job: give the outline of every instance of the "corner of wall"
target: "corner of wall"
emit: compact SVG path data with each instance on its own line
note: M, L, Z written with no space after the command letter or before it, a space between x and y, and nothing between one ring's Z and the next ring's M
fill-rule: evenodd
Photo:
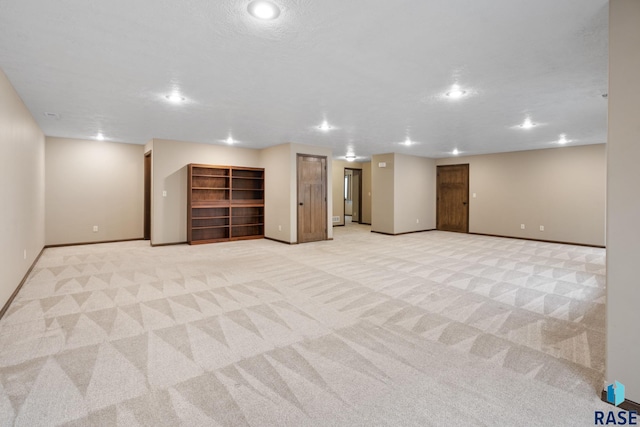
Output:
M0 240L0 308L7 302L44 247L45 241L45 136L4 72L0 68L0 157L3 161L0 170L0 191L3 195L3 207L0 211L0 224L11 224Z

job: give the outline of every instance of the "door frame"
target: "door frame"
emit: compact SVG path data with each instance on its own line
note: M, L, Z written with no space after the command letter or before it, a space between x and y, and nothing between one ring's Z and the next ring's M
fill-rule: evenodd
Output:
M359 212L357 224L362 224L362 177L363 175L362 168L356 168L344 167L343 179L346 174L347 170L355 171L359 171L359 176L357 193L358 201ZM343 222L346 227L346 200L343 194ZM352 201L353 197L354 190L352 187ZM353 215L352 217L352 223L353 221Z
M327 156L300 153L296 153L296 228L296 243L300 244L301 227L300 214L300 170L299 166L301 157L311 157L325 160L325 166L323 172L323 195L325 199L324 206L324 225L323 240L328 240L328 201L327 178L327 162L328 164Z
M460 164L456 164L438 165L436 168L436 229L440 230L439 214L440 202L440 176L439 172L440 168L443 168L457 166L466 166L467 172L466 199L465 210L466 208L466 220L465 229L464 233L469 233L469 204L470 206L469 198L469 194L470 170L469 163L464 163Z
M151 232L152 228L151 226L152 194L152 151L149 151L144 154L144 207L143 232L143 239L151 241Z

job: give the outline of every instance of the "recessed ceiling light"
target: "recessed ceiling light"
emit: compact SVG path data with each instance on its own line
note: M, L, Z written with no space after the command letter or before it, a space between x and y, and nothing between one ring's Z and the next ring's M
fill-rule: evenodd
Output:
M458 84L453 84L450 90L451 91L446 92L446 96L452 99L458 99L466 95L466 91L462 90Z
M96 140L100 141L104 141L105 138L103 134L102 133L98 133L95 138Z
M168 95L165 96L166 99L173 103L180 103L182 102L186 99L177 92L173 92L172 94Z
M331 127L325 119L319 127L318 125L318 129L322 130L323 131L328 131L332 129L332 125Z
M530 129L534 127L535 125L528 116L520 126L521 128L526 129Z
M260 0L249 3L248 8L248 12L254 17L263 20L272 20L277 18L280 14L280 10L278 6L273 3L269 1Z
M400 144L402 144L406 146L410 146L414 144L414 143L408 136L405 141Z
M228 144L232 144L236 142L231 136L230 134L227 139L224 141Z
M459 153L459 151L456 147L452 152L453 155L458 155Z
M571 141L569 140L567 140L565 134L561 134L558 141L558 144L565 144Z
M345 158L347 161L352 162L357 158L355 155L351 154L347 155L346 154Z
M49 112L44 112L44 115L48 118L58 120L60 119L60 117L57 113Z

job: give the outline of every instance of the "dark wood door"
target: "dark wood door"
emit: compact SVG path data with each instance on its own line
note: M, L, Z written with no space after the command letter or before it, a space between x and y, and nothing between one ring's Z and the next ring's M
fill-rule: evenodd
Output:
M437 167L437 230L461 232L468 232L469 206L469 164L462 164L460 165L446 165Z
M327 239L327 225L326 174L326 157L315 156L298 154L297 158L298 210L297 226L298 235L297 239L298 243L302 243L323 240Z
M151 160L151 151L145 155L144 160L144 240L150 240L151 238L151 169L152 165Z

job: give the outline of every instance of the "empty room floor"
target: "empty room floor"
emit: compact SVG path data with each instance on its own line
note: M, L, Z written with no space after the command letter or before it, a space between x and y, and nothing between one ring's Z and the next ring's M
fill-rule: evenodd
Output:
M358 224L334 229L334 240L293 246L265 240L244 241L196 246L183 245L151 248L147 242L139 241L46 249L0 325L0 425L192 425L250 426L404 425L592 425L595 410L613 409L598 399L603 385L605 330L605 249L433 231L397 236L378 235Z

